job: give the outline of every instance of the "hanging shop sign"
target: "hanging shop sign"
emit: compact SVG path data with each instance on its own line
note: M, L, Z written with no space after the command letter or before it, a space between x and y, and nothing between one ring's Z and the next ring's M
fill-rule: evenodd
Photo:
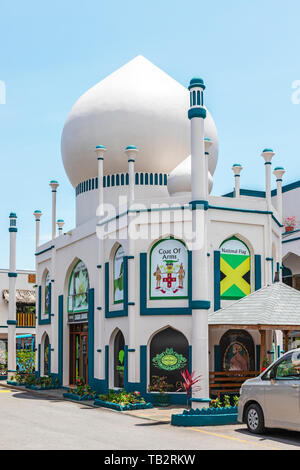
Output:
M123 247L120 245L116 252L114 257L113 268L113 294L114 304L123 302L124 298L124 257L125 253Z
M233 300L238 299L250 294L251 290L250 285L250 255L248 247L240 240L235 237L233 237L222 244L220 248L220 289L221 299Z
M167 298L171 299L178 298L187 298L188 294L188 253L184 243L179 240L171 239L158 242L152 249L150 255L150 299L163 299Z

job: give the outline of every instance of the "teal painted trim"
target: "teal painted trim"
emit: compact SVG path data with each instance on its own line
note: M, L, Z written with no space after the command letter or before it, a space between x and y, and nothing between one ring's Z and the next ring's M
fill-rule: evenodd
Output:
M261 279L261 270L262 272L261 263L261 255L256 254L254 257L255 273L255 290L259 290L262 286Z
M201 310L205 309L206 310L210 309L211 305L210 301L204 300L192 300L191 302L191 306L192 310L197 310L197 309Z
M13 278L15 278L19 275L17 273L13 272L9 272L8 275L8 277Z
M157 308L147 307L147 274L148 270L147 265L147 253L140 253L140 316L147 315L191 315L192 313L191 305L192 295L192 252L188 250L188 307L175 307Z
M51 349L51 345L49 342L48 349L48 374L50 377L51 373L51 352L55 350L53 349Z
M64 384L63 383L63 300L64 296L60 295L58 298L58 377L60 385Z
M7 320L7 325L17 325L17 321L15 320Z
M220 350L220 346L218 345L214 345L214 371L217 372L221 371L221 363Z
M259 371L260 369L260 363L261 347L260 345L256 345L256 370Z
M192 368L192 345L189 345L189 354L188 367L189 373L192 373L193 369Z
M94 289L90 288L88 292L88 382L91 386L94 381Z
M283 226L274 216L272 211L263 211L247 209L229 208L230 207L213 206L209 205L209 209L222 210L237 212L249 213L260 214L271 215L273 219L277 224L278 226L283 227Z
M133 348L131 349L128 348L128 352L134 352L137 350Z
M43 250L39 252L35 253L35 256L37 256L44 253L49 251L53 249L54 248L56 247L53 245L51 246L50 247Z
M97 269L101 269L102 267L102 265L97 265L97 267L96 265Z
M123 308L119 310L109 310L110 301L110 297L109 272L109 262L105 263L105 318L112 318L128 316L128 257L124 255L124 291Z
M101 311L102 309L102 307L97 307L97 310Z
M266 261L273 261L273 257L266 257Z
M37 374L38 372L38 377L40 377L41 373L41 344L38 344L38 369Z
M300 237L296 237L296 238L285 240L282 241L282 243L287 243L295 241L300 239Z
M9 232L18 232L18 229L15 227L11 227L7 230L9 230Z
M198 108L190 108L188 111L188 117L190 120L194 118L200 118L205 119L207 114L205 108L199 107L200 108L196 107Z
M272 165L272 163L270 162L265 162L265 165Z
M193 201L189 202L189 207L190 205L191 210L195 210L199 209L208 210L209 206L208 201L203 200L199 200L197 201Z
M221 307L220 292L220 251L215 249L214 254L214 311L218 311Z
M181 414L173 414L171 417L171 425L176 426L182 426L186 427L195 426L213 426L222 425L233 424L237 423L238 413L237 407L231 407L229 408L208 408L186 410Z
M204 83L203 79L198 77L195 77L190 80L190 83L188 87L189 90L195 87L201 87L203 91L206 88Z

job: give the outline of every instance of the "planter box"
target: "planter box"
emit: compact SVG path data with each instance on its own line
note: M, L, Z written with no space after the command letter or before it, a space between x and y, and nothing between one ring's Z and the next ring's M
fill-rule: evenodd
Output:
M1 375L0 377L0 381L5 380L7 380L7 375Z
M18 386L25 386L25 384L23 383L18 382L14 381L7 380L7 384L9 385Z
M182 414L176 414L172 415L171 420L171 424L175 426L211 426L220 425L233 424L237 423L237 419L238 413L237 407L229 407L225 408L209 408L185 410Z
M49 386L43 387L39 385L25 385L25 388L35 390L49 390L61 388L58 386Z
M93 395L87 395L79 396L79 395L67 392L65 392L64 394L63 392L63 397L69 399L77 401L81 401L94 400L95 396Z
M152 403L139 403L122 406L120 404L107 402L99 399L95 399L94 404L95 406L108 408L111 409L118 411L132 410L145 409L153 408L153 407Z
M170 402L170 395L166 393L167 394L162 394L156 393L158 394L152 394L151 396L153 399L154 406L161 407L165 407L169 406Z

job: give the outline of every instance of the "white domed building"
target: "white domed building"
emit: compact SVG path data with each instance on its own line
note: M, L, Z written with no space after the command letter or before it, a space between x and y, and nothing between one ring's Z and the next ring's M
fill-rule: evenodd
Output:
M246 370L255 370L261 361L259 332L240 329L234 334L222 325L209 330L208 323L209 314L247 295L272 281L277 264L281 262L281 244L280 197L275 208L269 196L270 184L267 177L266 198L241 196L239 189L240 164L234 165L235 187L233 197L218 197L211 194L218 157L218 134L212 117L203 104L204 82L194 77L187 89L143 57L138 56L83 94L72 108L64 126L61 144L63 164L69 179L74 188L76 204L76 228L63 234L63 220L57 221L59 230L56 234L56 198L58 183L51 181L53 201L52 240L36 247L38 311L37 340L37 370L40 375L45 374L45 368L65 386L73 384L79 376L101 393L112 387L138 391L149 399L148 391L156 377L166 377L172 402L185 403L185 394L178 390L182 370L189 368L202 375L201 390L195 394L197 399L205 401L209 398L209 371L226 370L234 341L241 345ZM270 163L273 153L269 148L262 153L266 163ZM39 221L37 217L37 245L39 245ZM266 164L266 174L269 175L270 165ZM272 342L271 333L267 335L267 341Z

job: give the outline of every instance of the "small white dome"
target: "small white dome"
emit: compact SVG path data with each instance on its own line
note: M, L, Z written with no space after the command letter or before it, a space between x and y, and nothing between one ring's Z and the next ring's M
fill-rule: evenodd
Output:
M171 196L176 196L183 193L191 193L191 154L173 170L168 177L167 184L168 191ZM213 184L213 178L210 172L208 172L208 179L209 193L211 192Z
M128 145L135 145L138 149L135 168L137 172L168 173L190 153L190 122L187 116L189 104L189 90L179 83L142 56L138 56L87 91L74 105L66 121L62 134L61 147L63 163L67 174L73 186L92 177L97 176L97 160L94 149L98 145L104 145L107 149L104 160L104 174L110 174L127 171L128 163L123 152ZM217 163L218 151L218 138L216 128L212 118L208 112L205 121L205 135L214 142L210 150L212 156L210 170L213 175Z

